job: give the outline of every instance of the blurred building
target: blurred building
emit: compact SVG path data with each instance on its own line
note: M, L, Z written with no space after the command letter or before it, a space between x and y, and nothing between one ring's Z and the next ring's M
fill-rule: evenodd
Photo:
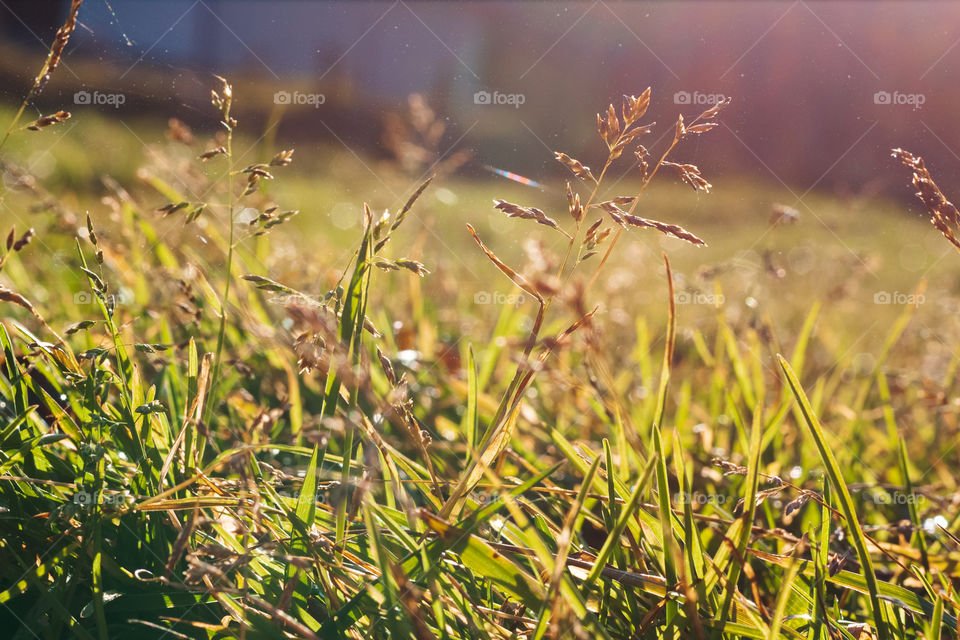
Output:
M846 185L859 191L889 170L888 147L909 146L951 174L960 169L960 130L953 112L958 101L955 72L960 61L960 5L937 2L661 2L639 3L603 2L352 2L173 0L151 2L87 0L68 60L80 69L82 59L95 60L100 77L58 78L68 89L78 84L113 86L128 93L139 108L170 109L173 95L177 104L206 101L209 72L226 74L246 87L246 107L268 112L275 91L322 93L325 104L298 108L298 135L328 136L331 121L345 139L369 146L378 143L370 124L385 110L402 108L405 95L419 91L450 121L450 143L460 135L490 163L538 174L554 169L550 151L559 148L596 157L593 114L624 93L637 93L650 84L656 93L651 115L668 129L677 111L693 116L719 94L735 97L722 130L685 151L689 159L711 167L710 174L736 173L797 187ZM43 53L37 37L48 42L69 3L8 1L0 13L4 44Z

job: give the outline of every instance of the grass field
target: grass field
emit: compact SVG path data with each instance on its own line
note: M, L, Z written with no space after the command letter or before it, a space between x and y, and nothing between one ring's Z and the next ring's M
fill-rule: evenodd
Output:
M600 187L570 160L571 174L548 174L543 191L497 178L435 177L431 161L412 167L338 147L298 149L292 156L231 120L231 89L214 82L209 131L192 133L145 119L127 124L80 111L30 132L9 108L0 117L15 124L2 152L5 251L0 259L0 617L11 638L721 638L957 638L958 516L957 287L960 259L918 208L877 198L795 193L746 179L715 179L711 190L687 167L689 187L661 159L670 135L639 170L629 134L648 120L645 93L602 122L592 166ZM683 162L688 139L701 135L694 112L675 128L669 161ZM603 159L623 140L632 148L602 177ZM662 123L677 117L654 95L649 111ZM891 158L890 175L909 194L909 173ZM698 124L722 126L724 111L711 109ZM787 219L770 220L777 204L795 208ZM707 180L724 168L701 167Z

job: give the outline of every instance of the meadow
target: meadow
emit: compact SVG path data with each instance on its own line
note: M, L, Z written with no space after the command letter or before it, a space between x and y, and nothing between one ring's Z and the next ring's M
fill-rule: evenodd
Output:
M758 179L726 178L725 168L684 164L691 140L706 146L736 101L681 114L654 90L598 100L596 152L590 159L561 155L540 189L494 176L466 176L422 142L436 116L414 99L405 154L362 156L345 147L289 144L246 130L230 111L237 96L227 79L211 78L209 120L203 129L145 117L134 130L88 109L46 118L4 107L2 249L0 267L0 617L11 638L701 638L957 638L958 490L957 315L960 260L949 240L960 218L908 156L890 159L888 179L903 185L904 201L863 194L796 193ZM910 168L920 174L924 202L911 201ZM55 68L56 44L31 94Z

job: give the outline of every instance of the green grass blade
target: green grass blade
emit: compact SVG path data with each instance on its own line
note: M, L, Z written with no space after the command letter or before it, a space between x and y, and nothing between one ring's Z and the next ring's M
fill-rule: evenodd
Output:
M600 575L605 564L612 554L615 547L620 544L620 538L629 523L635 516L635 512L640 506L640 499L644 492L654 470L657 466L657 456L651 456L644 470L634 486L626 503L623 507L613 529L609 531L609 534L596 558L594 565L583 582L582 589L585 598Z
M663 545L663 558L664 576L668 591L679 587L678 580L677 560L680 556L672 525L672 512L666 458L663 447L660 426L655 424L652 432L654 453L656 457L656 478L658 494L658 510L660 522L660 532ZM675 598L668 597L665 608L667 623L666 635L672 635L672 628L680 608Z
M793 584L796 579L799 572L800 564L794 563L787 571L783 580L778 586L779 590L779 594L777 598L773 616L770 624L768 636L769 640L774 640L779 637L780 630L788 603L792 592Z
M858 520L853 501L843 477L841 469L827 441L822 428L812 409L799 381L787 361L778 354L778 359L793 394L796 398L809 431L819 451L820 456L845 518L852 542L856 550L864 575L879 640L886 640L890 639L879 597L877 580L867 545L867 540Z
M940 640L942 629L942 623L944 603L944 598L938 597L936 601L934 611L931 617L926 636L927 640Z
M729 615L730 609L734 599L738 581L743 569L743 562L746 562L746 550L749 542L756 509L759 474L762 427L762 407L757 407L754 412L753 423L750 436L750 446L746 480L744 484L744 511L742 517L738 520L741 524L736 533L736 554L731 561L724 589L724 597L720 613L720 625L717 633L721 633ZM732 528L729 535L735 534Z

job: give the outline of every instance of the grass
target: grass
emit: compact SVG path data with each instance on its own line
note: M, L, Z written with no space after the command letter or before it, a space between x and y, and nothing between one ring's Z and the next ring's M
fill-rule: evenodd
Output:
M374 181L355 157L339 156L333 177L318 181L316 159L262 147L246 158L250 132L231 120L229 84L217 84L208 133L152 136L138 171L129 160L93 158L110 178L78 178L84 140L125 133L82 113L31 132L14 123L3 157L8 179L40 143L60 134L53 172L33 188L6 179L3 202L14 211L29 211L35 230L12 229L0 263L0 559L0 617L13 638L330 638L673 637L900 638L956 636L957 460L955 257L936 235L888 203L811 198L798 223L757 229L736 219L765 217L782 196L748 184L713 194L699 170L674 158L724 116L717 110L671 125L672 142L634 157L651 111L668 118L646 92L597 117L603 152L596 173L566 155L557 158L570 173L542 192L507 183L470 181L398 162ZM957 220L919 158L902 153L941 232ZM352 219L337 203L355 199ZM878 292L901 304L873 304Z

